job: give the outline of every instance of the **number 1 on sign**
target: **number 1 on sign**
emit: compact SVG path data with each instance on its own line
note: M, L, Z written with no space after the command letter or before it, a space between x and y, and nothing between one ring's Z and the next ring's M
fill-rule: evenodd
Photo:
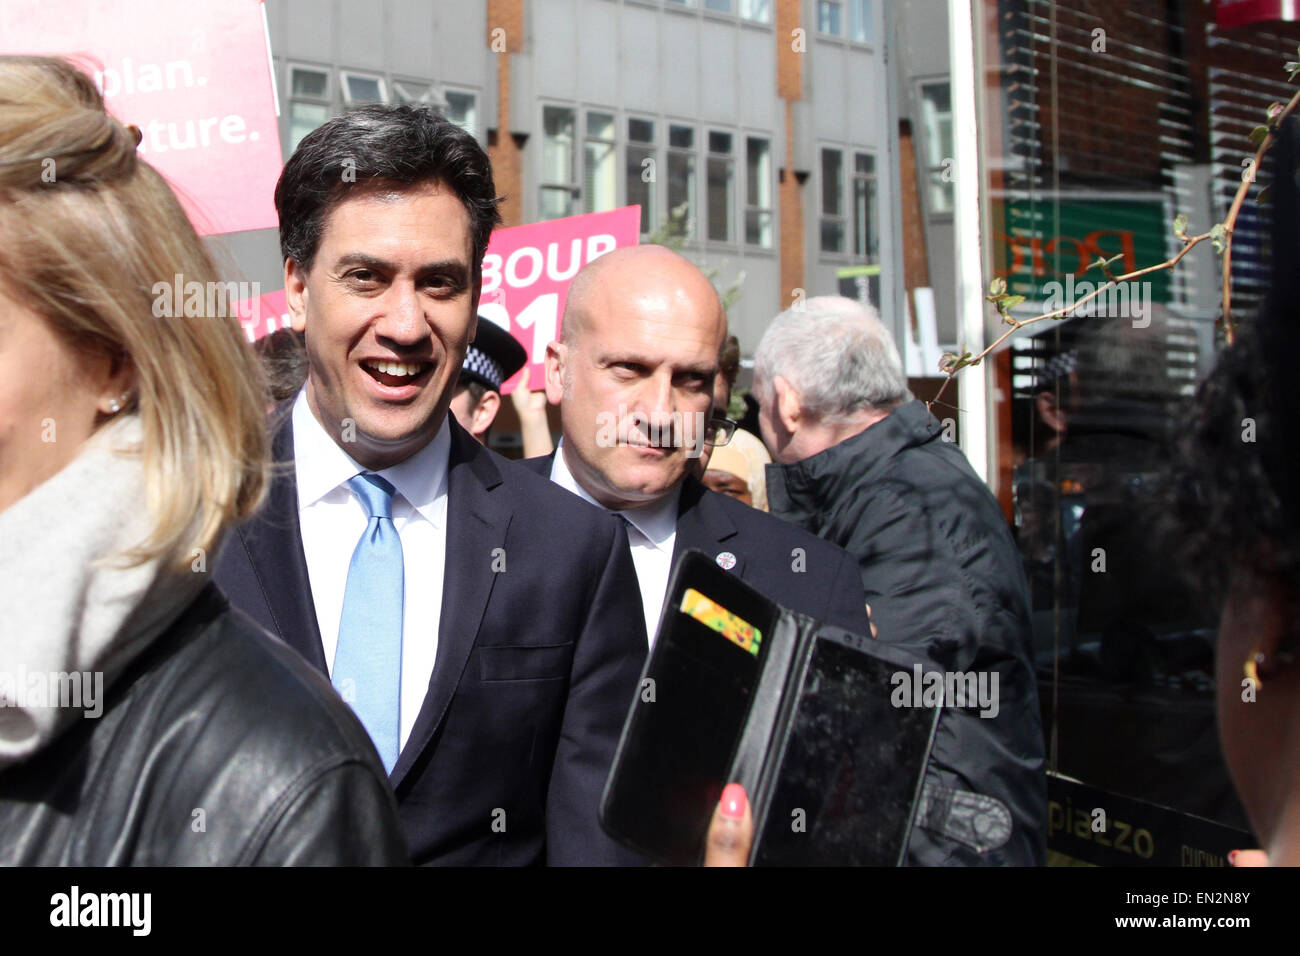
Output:
M545 362L546 346L557 338L558 327L558 293L547 293L537 297L524 308L513 320L522 328L533 328L533 335L531 363L536 364Z

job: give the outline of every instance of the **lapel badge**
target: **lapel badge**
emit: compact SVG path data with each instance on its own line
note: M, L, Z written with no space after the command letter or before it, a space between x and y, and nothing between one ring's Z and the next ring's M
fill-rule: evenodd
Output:
M724 551L718 554L715 559L717 564L725 570L730 570L736 565L737 561L736 557L733 553Z

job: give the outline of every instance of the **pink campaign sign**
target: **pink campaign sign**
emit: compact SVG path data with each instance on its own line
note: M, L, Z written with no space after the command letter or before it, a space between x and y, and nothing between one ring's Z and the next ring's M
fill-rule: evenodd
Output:
M558 337L569 283L580 268L606 252L639 243L640 206L627 207L499 230L493 234L484 261L479 321L490 320L507 329L529 352L529 364L503 386L502 393L508 395L527 372L529 388L540 391L544 386L545 347Z
M124 123L137 125L142 131L141 154L169 180L198 232L205 235L276 227L273 192L282 164L262 6L258 0L7 0L0 6L0 51L11 53L55 54L70 57L94 76L112 113Z
M281 290L258 296L244 299L236 303L236 313L243 329L250 342L254 342L262 337L282 328L289 328L291 324L285 290Z

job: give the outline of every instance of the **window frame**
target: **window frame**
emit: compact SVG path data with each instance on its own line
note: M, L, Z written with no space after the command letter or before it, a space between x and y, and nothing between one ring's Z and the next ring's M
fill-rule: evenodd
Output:
M704 240L711 245L733 247L744 245L737 238L736 142L742 135L739 129L728 129L704 124L705 138L699 148L704 159L705 173L702 184L705 201L703 205L705 216ZM726 162L728 195L726 204L727 222L727 235L725 239L714 238L712 234L710 212L712 207L711 200L710 167L714 161ZM715 133L730 136L731 148L729 153L715 153L711 147L710 137Z
M688 244L699 240L699 227L701 219L701 180L699 175L701 150L698 134L701 128L699 123L692 121L679 121L665 117L665 176L669 177L672 157L687 157L691 162L691 174L694 181L687 187L687 199L689 204L683 237ZM674 127L690 130L692 144L689 148L673 146L671 133ZM668 185L664 185L665 221L670 221L673 208Z
M339 75L340 81L339 86L343 104L348 107L369 105L375 103L386 105L392 101L389 94L387 77L383 74L350 69L339 69ZM378 101L370 100L353 100L348 81L352 78L377 81L380 97Z
M480 91L474 88L460 86L453 84L443 84L436 88L442 111L446 117L449 106L448 94L454 94L472 97L473 102L474 120L472 127L466 127L458 123L461 127L469 132L481 143L484 132L481 121L481 98ZM448 116L449 121L456 122Z
M745 174L744 191L742 199L742 233L739 244L750 250L773 250L773 235L776 230L776 198L777 192L775 180L773 137L742 131L745 148ZM749 157L749 147L751 140L766 143L766 161L767 171L765 184L768 202L767 206L757 206L749 204L751 183ZM749 238L749 219L751 213L767 213L767 243L750 243Z
M855 46L868 49L875 48L875 13L874 0L846 0L848 7L848 17L844 37L847 41ZM853 26L856 12L863 3L866 7L866 16L863 20L867 27L867 39L857 39L853 34ZM890 2L890 0L882 0L882 2Z
M850 188L847 194L852 208L853 242L851 254L854 259L873 265L879 264L881 235L879 214L880 172L879 158L875 150L852 147L849 151L853 160L853 165L848 174ZM868 239L864 243L864 249L859 253L857 243L859 233L858 224L857 189L859 182L869 183L873 187L868 193L872 198L868 212ZM857 159L862 156L870 157L872 164L872 171L868 173L860 173L857 169ZM869 239L873 234L876 241L876 250L873 257Z
M581 145L580 196L579 205L583 214L607 211L618 207L618 201L620 193L619 160L621 153L619 148L620 138L620 112L617 108L589 107L583 106L581 110ZM588 179L588 161L587 146L594 143L609 146L613 164L613 180L611 205L606 209L588 208L590 197L587 187ZM593 114L611 117L612 136L608 139L592 135L589 131L589 117Z
M817 34L822 37L829 37L844 41L848 38L846 28L847 24L845 15L846 11L844 0L816 0L814 8ZM837 8L839 12L839 32L832 32L822 29L822 18L821 14L823 4Z
M950 144L955 153L955 142L953 135L952 87L950 79L935 78L917 80L917 102L925 163L917 163L918 170L924 170L923 188L925 209L928 217L954 217L956 201L955 183L950 181L936 184L933 180L934 173L943 174L945 160L955 159L954 155L940 156L937 165L929 162L931 145L939 153L943 152L943 145L936 134L943 116L947 116ZM948 90L949 107L946 114L937 114L935 128L931 128L927 106L926 89L945 86ZM945 207L939 207L934 201L937 185L947 197Z
M569 189L569 216L577 214L574 210L575 206L580 208L583 200L582 166L577 153L578 144L581 140L578 124L586 118L578 104L538 101L539 117L538 129L542 147L538 150L537 211L537 221L551 221L555 217L544 215L543 198L549 190ZM547 109L568 111L573 116L573 132L569 146L569 167L571 179L567 182L553 181L546 177L546 113Z
M817 155L817 231L819 256L824 258L845 259L849 258L849 232L850 218L847 213L848 203L848 193L846 189L848 168L845 159L845 155L852 155L853 149L842 144L831 144L819 143ZM840 209L838 214L827 213L825 207L826 192L825 187L825 166L824 155L828 152L838 153L840 158L838 180L839 203ZM838 222L840 226L841 248L836 250L825 249L823 227L828 220Z
M657 228L660 220L658 207L660 202L658 185L660 176L659 141L659 119L636 112L621 113L619 129L622 135L622 141L619 152L623 160L622 165L623 180L620 186L624 205L634 204L629 188L629 177L634 173L629 161L632 149L640 151L651 159L652 179L643 183L649 196L645 203L635 203L642 206L641 236L648 236ZM632 139L630 127L633 122L645 122L651 124L651 137L649 141ZM637 165L639 169L643 169L644 154L641 161Z
M289 104L284 142L285 156L290 155L297 149L297 143L293 142L294 128L294 106L299 103L310 106L324 106L326 113L325 123L335 115L334 100L335 81L333 68L322 66L315 66L299 62L287 62L286 67L286 87ZM294 90L294 80L295 70L323 75L325 79L325 91L322 97L298 94ZM303 138L312 131L309 130L303 134Z

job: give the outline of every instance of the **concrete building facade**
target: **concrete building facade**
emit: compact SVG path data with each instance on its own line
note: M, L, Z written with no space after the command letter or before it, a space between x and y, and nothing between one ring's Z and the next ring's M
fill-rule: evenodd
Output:
M895 213L898 157L884 40L890 33L888 5L876 0L399 0L266 0L284 156L307 132L353 105L370 102L434 104L471 129L490 152L508 226L640 203L643 240L670 227L685 231L684 254L715 274L721 289L744 280L729 318L748 356L772 315L800 297L835 292L841 269L882 264L879 292L885 315L901 332L902 256ZM281 287L280 257L273 229L224 237L239 272L268 291Z

